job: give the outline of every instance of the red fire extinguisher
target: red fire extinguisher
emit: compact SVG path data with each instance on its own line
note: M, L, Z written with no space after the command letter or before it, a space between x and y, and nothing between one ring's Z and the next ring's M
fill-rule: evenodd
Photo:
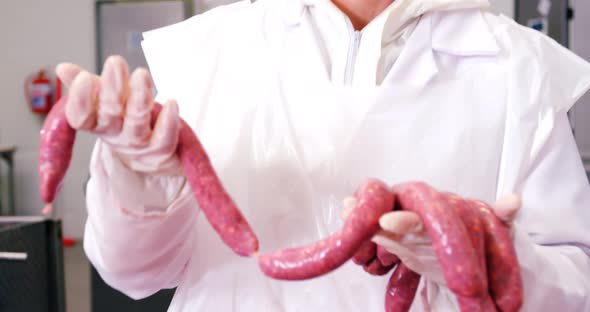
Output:
M27 79L25 87L25 93L32 112L40 114L47 114L50 110L52 106L52 96L53 90L52 86L51 81L45 70L41 70L31 79Z

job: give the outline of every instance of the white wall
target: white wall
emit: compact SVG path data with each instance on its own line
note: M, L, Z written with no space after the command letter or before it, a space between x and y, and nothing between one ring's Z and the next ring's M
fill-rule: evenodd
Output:
M501 13L509 17L514 18L514 0L490 0L491 5L494 12Z
M229 4L235 2L240 1L238 0L193 0L193 8L195 13L198 14L202 13L215 7L221 5Z
M43 67L51 68L61 61L68 60L94 70L94 0L1 0L0 8L0 144L17 144L15 177L16 183L16 206L17 214L27 215L38 214L42 206L37 190L37 164L39 140L39 133L43 118L30 113L23 94L23 85L26 76ZM89 136L79 135L73 161L60 196L56 202L57 214L64 222L64 235L81 237L86 214L82 192L82 185L87 174L92 141Z

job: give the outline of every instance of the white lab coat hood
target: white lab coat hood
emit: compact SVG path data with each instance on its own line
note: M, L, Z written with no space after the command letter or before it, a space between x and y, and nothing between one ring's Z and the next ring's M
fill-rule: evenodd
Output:
M406 20L411 18L415 18L429 12L442 11L447 11L463 9L478 8L488 8L490 5L488 0L395 0L384 13L387 14L391 13L391 8L403 14L402 20ZM307 6L325 5L330 6L334 5L331 0L296 0L294 1L288 1L291 5L286 6L284 12L285 16L289 16L292 21L296 21L302 9Z
M555 43L508 20L481 11L488 1L430 1L398 0L394 4L408 19L420 17L382 83L347 86L334 82L314 35L317 31L310 22L306 6L326 2L322 0L293 1L288 11L282 1L261 0L255 3L243 2L214 10L180 24L146 34L143 47L161 99L177 98L182 115L201 138L224 184L260 237L261 252L313 242L340 228L341 202L365 179L372 176L393 184L410 180L424 180L437 188L492 202L501 194L518 191L524 193L524 207L519 223L517 244L526 287L525 312L572 306L590 308L586 299L571 294L571 287L589 289L586 277L577 284L546 285L551 282L529 273L538 270L537 274L551 276L557 270L569 276L588 275L588 259L582 249L570 250L572 257L554 256L547 260L536 244L571 244L590 247L589 235L582 221L590 219L590 213L582 206L590 203L590 192L585 179L577 172L582 168L563 119L559 129L557 121L590 86L590 66ZM170 311L382 311L387 277L373 278L351 263L321 278L303 282L272 281L261 274L254 260L236 257L221 242L197 208L187 188L172 203L156 199L157 195L177 184L162 181L141 183L99 144L94 152L89 190L89 218L85 246L90 259L107 282L135 298L148 295L163 287L178 286ZM422 280L433 312L456 310L455 300L447 289ZM562 177L572 186L548 197L542 206L537 197L557 191L540 182ZM554 144L568 144L560 157L545 157L543 152ZM559 204L567 228L549 219ZM147 207L162 206L163 213L149 215L149 222L141 223ZM132 181L127 188L112 189L108 180ZM565 161L573 164L566 175L554 164ZM558 128L565 141L552 144ZM557 266L559 259L575 263L567 268ZM413 307L414 312L423 310L419 297ZM122 270L118 261L124 253L127 262ZM115 212L117 206L124 206L127 213ZM372 73L359 71L370 82Z

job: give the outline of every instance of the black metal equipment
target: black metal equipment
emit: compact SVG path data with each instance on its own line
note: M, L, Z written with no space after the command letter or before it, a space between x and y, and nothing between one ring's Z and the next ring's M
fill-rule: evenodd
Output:
M548 25L546 25L548 31L547 34L565 47L569 47L569 22L573 17L574 13L570 5L568 0L552 0L550 1L551 6L547 17ZM515 19L518 23L535 28L532 24L535 24L535 20L541 18L542 16L538 9L539 5L544 0L515 0Z
M2 217L0 221L0 312L65 312L65 288L61 221L48 220L41 217Z
M137 312L166 312L174 294L174 290L163 290L147 298L136 301L128 297L122 293L112 288L105 283L97 272L95 268L91 267L92 299L92 312L112 312L116 311Z

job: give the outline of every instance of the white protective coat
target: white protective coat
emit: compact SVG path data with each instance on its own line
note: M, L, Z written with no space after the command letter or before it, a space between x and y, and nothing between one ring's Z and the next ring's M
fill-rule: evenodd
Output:
M181 114L201 138L222 181L259 235L262 252L314 242L341 228L342 201L367 177L376 177L391 184L420 179L437 188L493 203L500 195L516 192L523 196L523 207L516 221L515 242L525 288L524 311L590 311L590 189L565 113L590 86L590 65L544 35L487 12L486 0L397 0L362 32L357 50L350 47L355 37L347 18L327 0L261 0L252 4L248 1L221 7L176 25L146 33L143 46L161 101L177 98ZM280 282L264 277L254 260L235 256L221 241L200 212L183 177L146 176L130 171L99 141L92 156L85 244L87 255L107 283L136 299L148 296L163 288L178 287L169 311L296 312L355 311L382 311L387 277L375 278L351 263L324 277L304 282ZM448 289L423 279L421 286L433 311L457 310L455 299ZM422 301L418 295L411 311L423 311Z

